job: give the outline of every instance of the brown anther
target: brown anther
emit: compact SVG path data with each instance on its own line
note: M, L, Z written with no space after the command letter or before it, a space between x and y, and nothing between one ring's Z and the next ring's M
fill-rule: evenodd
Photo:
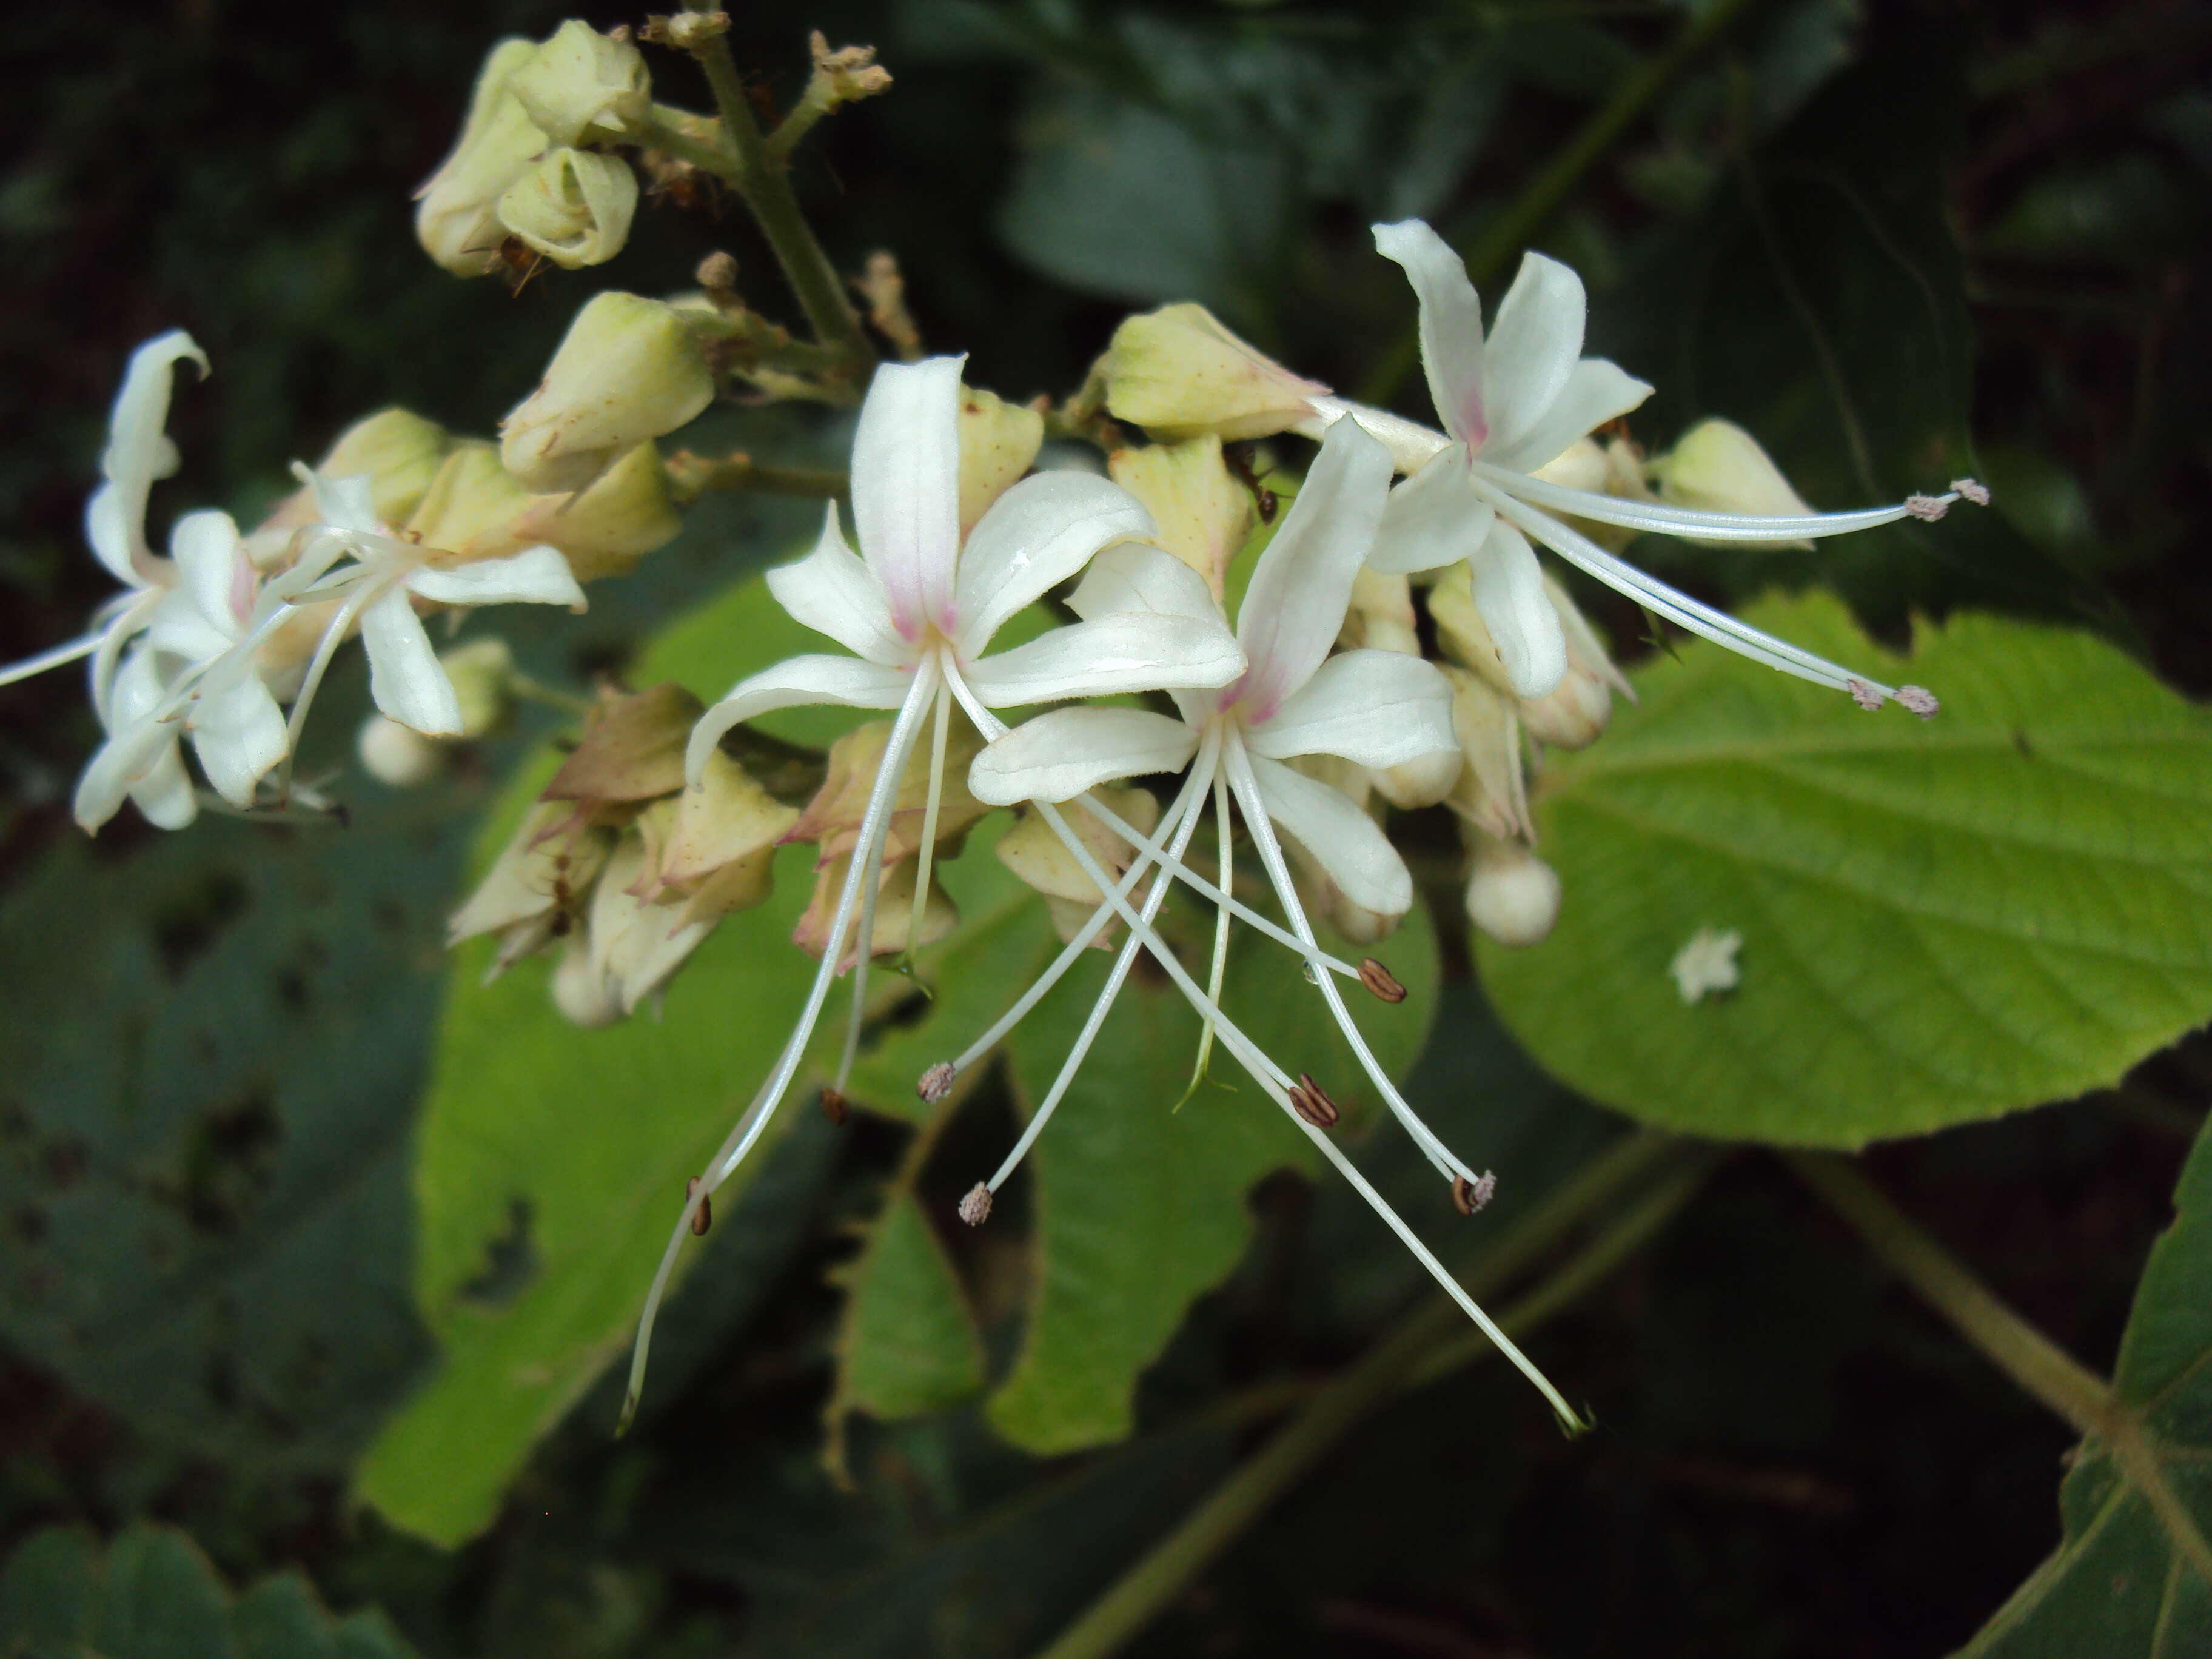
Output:
M934 1103L944 1099L950 1092L957 1075L954 1066L949 1062L939 1062L927 1068L917 1081L916 1095L926 1103Z
M1494 1173L1487 1171L1472 1182L1462 1175L1455 1175L1452 1184L1452 1199L1455 1206L1462 1215L1472 1216L1485 1208L1494 1195L1497 1182Z
M979 1182L961 1199L957 1210L958 1218L970 1227L981 1225L988 1217L993 1205L993 1193L986 1184Z
M1940 704L1934 694L1924 688L1913 685L1900 686L1896 694L1896 701L1904 708L1923 720L1930 719L1939 711Z
M711 1195L701 1195L692 1216L689 1227L695 1237L705 1237L712 1224ZM699 1177L692 1176L687 1182L686 1197L688 1202L696 1192L700 1185Z
M1298 1082L1289 1090L1289 1101L1302 1119L1319 1128L1330 1128L1338 1122L1340 1114L1338 1106L1309 1074L1301 1073Z
M1847 680L1845 688L1856 703L1863 710L1875 711L1881 708L1884 700L1882 694L1868 683L1856 678Z
M848 1098L842 1091L826 1085L820 1091L820 1108L824 1117L835 1127L842 1127L848 1121L849 1115Z
M1944 498L1920 494L1907 495L1903 506L1908 515L1930 523L1944 518L1949 503Z
M738 275L738 265L733 256L726 252L718 251L704 256L696 269L695 277L702 288L712 294L729 292L734 289Z
M1989 487L1971 477L1954 479L1950 482L1949 489L1967 501L1978 507L1986 507L1990 503L1991 495Z
M1406 988L1381 962L1372 957L1363 958L1359 965L1358 975L1364 986L1378 999L1393 1005L1403 1002L1407 994Z

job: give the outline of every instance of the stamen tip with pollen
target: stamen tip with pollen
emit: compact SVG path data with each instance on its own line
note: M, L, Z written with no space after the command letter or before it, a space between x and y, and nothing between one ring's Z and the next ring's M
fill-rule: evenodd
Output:
M1494 1196L1497 1182L1495 1172L1486 1171L1479 1177L1470 1182L1464 1175L1455 1175L1452 1184L1452 1198L1455 1206L1462 1215L1472 1216L1484 1209Z
M1363 958L1359 965L1358 975L1364 986L1378 999L1393 1005L1402 1002L1407 995L1406 987L1376 957Z
M1881 708L1884 699L1882 694L1868 682L1855 678L1847 680L1845 689L1860 708L1871 712Z
M702 1195L698 1198L697 1206L691 1217L690 1229L695 1237L704 1237L712 1226L711 1195ZM697 1192L700 1183L699 1177L694 1176L687 1180L686 1198L688 1203Z
M988 1218L993 1206L993 1193L986 1184L979 1182L961 1200L957 1208L958 1218L965 1224L972 1227L980 1225Z
M1903 504L1905 511L1911 516L1924 521L1933 522L1942 520L1948 511L1948 501L1943 497L1916 494L1907 496Z
M1317 1128L1328 1129L1339 1121L1340 1112L1337 1105L1308 1073L1301 1073L1297 1081L1288 1091L1291 1104L1300 1117Z
M825 1085L821 1089L819 1104L823 1115L834 1127L842 1127L848 1121L849 1115L848 1101L843 1092L835 1087Z
M1950 481L1949 489L1967 501L1978 507L1988 507L1991 499L1991 494L1987 485L1970 477L1955 479Z
M1924 688L1905 684L1896 691L1896 701L1904 708L1923 720L1930 719L1939 711L1940 704L1934 694Z
M927 1068L917 1081L916 1092L919 1097L926 1103L934 1103L942 1100L949 1094L957 1073L951 1062L939 1062Z

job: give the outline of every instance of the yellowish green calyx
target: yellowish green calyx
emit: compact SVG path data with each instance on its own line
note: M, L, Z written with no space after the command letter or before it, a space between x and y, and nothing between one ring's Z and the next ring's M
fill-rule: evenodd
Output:
M1310 398L1328 388L1294 374L1231 332L1203 307L1186 301L1123 320L1100 365L1108 410L1116 419L1135 423L1166 441L1211 434L1230 441L1278 434L1313 415Z
M1228 565L1249 536L1257 512L1251 491L1231 472L1223 458L1221 437L1211 433L1182 441L1116 450L1109 456L1109 470L1115 481L1144 504L1158 527L1154 540L1205 579L1217 603L1224 599Z
M614 142L635 134L651 114L651 82L647 64L635 44L598 31L581 21L571 19L521 62L513 74L509 88L532 123L556 144L566 146Z
M704 356L678 310L664 303L627 293L608 292L597 295L578 313L538 388L501 422L501 458L507 470L530 491L545 494L583 489L641 443L682 427L707 407L714 394L714 380Z

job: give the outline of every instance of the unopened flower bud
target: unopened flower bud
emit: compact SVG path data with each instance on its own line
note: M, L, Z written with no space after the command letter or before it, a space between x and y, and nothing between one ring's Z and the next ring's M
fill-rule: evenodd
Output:
M499 247L506 234L495 211L500 198L548 147L548 141L513 95L509 85L514 75L538 49L531 41L512 38L495 45L479 75L459 139L443 163L417 192L417 239L435 263L459 276L488 275L500 266Z
M467 559L506 556L530 544L515 539L509 529L530 501L526 491L505 471L493 446L478 441L456 444L443 461L404 527L408 535L426 547Z
M390 408L359 421L342 433L316 470L325 477L369 477L374 505L379 519L389 526L404 523L428 489L452 440L439 424L398 408Z
M1429 591L1428 605L1442 654L1450 662L1474 672L1502 695L1510 699L1517 696L1501 654L1474 600L1469 571L1463 564L1454 564L1443 571Z
M441 654L439 661L453 684L461 712L460 740L474 741L486 737L505 723L512 709L513 657L505 641L495 636L470 641Z
M1530 945L1547 937L1557 920L1562 890L1557 872L1521 842L1480 834L1474 837L1474 866L1466 892L1466 909L1472 922L1491 938L1508 945Z
M623 1015L620 997L594 964L591 952L580 939L570 939L564 946L550 981L550 997L556 1012L570 1024L586 1030L603 1029L618 1022Z
M670 495L666 474L656 446L649 440L624 454L580 493L532 495L505 530L517 546L547 544L561 550L579 583L627 574L644 555L666 544L681 531L681 522Z
M988 390L963 386L957 419L960 531L963 538L995 500L1030 469L1042 442L1043 418L1036 410L1007 403Z
M714 378L693 337L673 307L640 296L611 290L597 295L579 312L536 391L502 421L501 458L507 470L532 492L548 493L580 489L641 443L684 426L708 405L714 395Z
M1421 654L1410 583L1407 575L1378 572L1364 566L1355 574L1346 623L1340 634L1340 643L1347 648L1361 647L1417 656Z
M1613 662L1601 641L1566 592L1557 581L1547 575L1544 588L1560 622L1567 648L1568 669L1557 688L1542 698L1522 701L1519 714L1528 732L1540 741L1565 749L1580 749L1597 740L1609 721L1613 692L1617 690L1634 702L1634 690Z
M363 769L376 781L393 789L410 789L431 781L443 771L449 753L445 744L378 714L372 714L360 728L356 750Z
M1018 878L1044 896L1056 931L1064 942L1070 939L1087 924L1105 896L1046 820L1033 812L1024 812L994 848L999 860ZM1067 811L1067 822L1103 871L1116 878L1127 868L1136 849L1080 807ZM1097 793L1106 807L1140 832L1149 834L1159 817L1158 802L1148 792L1137 788L1103 788ZM1120 928L1118 920L1102 929L1094 940L1094 948L1109 948Z
M1167 441L1211 434L1228 441L1264 436L1286 430L1315 413L1309 400L1328 388L1294 374L1232 334L1202 306L1185 301L1123 320L1101 363L1109 413Z
M1726 420L1713 418L1698 422L1682 436L1671 453L1650 464L1662 500L1687 507L1763 516L1808 515L1812 512L1757 441L1745 429ZM1811 549L1811 541L1800 539L1770 542L1703 542L1699 544L1738 548Z
M1153 540L1204 578L1217 603L1224 599L1228 566L1249 536L1256 514L1252 493L1230 471L1223 458L1220 437L1208 434L1179 442L1115 450L1107 458L1110 477L1146 507L1157 526Z
M1447 665L1442 670L1453 690L1453 724L1466 764L1447 799L1453 810L1480 830L1493 836L1529 838L1534 833L1528 814L1517 703L1479 676L1464 669Z
M565 269L579 269L611 260L625 245L640 194L635 175L623 158L586 150L559 148L539 159L501 194L496 209L501 224L524 244Z
M600 33L581 21L569 20L514 70L508 88L532 123L558 146L617 141L634 133L649 118L652 100L649 72L635 45Z
M1370 772L1370 780L1378 793L1394 806L1411 811L1445 801L1457 784L1464 766L1463 755L1456 748L1431 751L1413 760Z

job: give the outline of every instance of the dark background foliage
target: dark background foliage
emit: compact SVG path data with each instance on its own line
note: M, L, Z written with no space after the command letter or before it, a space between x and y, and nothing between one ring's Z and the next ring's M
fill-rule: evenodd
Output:
M492 744L448 798L398 803L362 783L343 847L223 823L167 842L118 822L88 850L65 831L68 783L94 735L73 678L52 675L0 700L0 1549L46 1522L179 1524L234 1583L299 1563L337 1606L378 1601L426 1654L1020 1652L1038 1644L1229 1465L1241 1443L1194 1408L1255 1377L1339 1364L1371 1335L1395 1269L1298 1182L1261 1188L1261 1243L1149 1378L1139 1440L1084 1459L1031 1462L961 1415L859 1435L852 1495L816 1466L838 1226L898 1152L887 1127L799 1136L762 1194L755 1295L708 1316L641 1435L611 1444L596 1401L544 1446L489 1537L442 1557L347 1506L346 1464L429 1356L407 1299L405 1146L460 849L510 746ZM1534 236L1589 279L1595 343L1662 387L1636 434L1654 445L1708 412L1752 425L1823 506L1891 495L1975 465L2002 504L1931 567L1902 538L1760 567L1766 579L1833 581L1878 629L1961 604L2061 618L2111 633L2186 689L2212 689L2212 581L2197 537L2212 483L2211 35L2189 5L1771 0L1745 16L1609 146ZM2062 1430L1917 1310L1768 1162L1745 1154L1671 1231L1546 1338L1545 1362L1596 1406L1601 1433L1565 1443L1501 1372L1429 1389L1362 1431L1154 1627L1148 1653L1936 1655L1955 1647L2051 1546ZM881 46L896 92L836 118L800 161L801 191L840 264L896 249L924 334L1008 396L1070 389L1129 305L1195 296L1311 374L1359 388L1409 321L1401 283L1369 250L1370 219L1423 213L1468 246L1682 21L1679 7L1631 1L1182 6L913 1L738 9L737 57L771 100L796 93L806 27ZM520 292L445 277L414 246L405 197L447 148L477 61L499 33L545 33L568 9L521 1L316 7L185 1L11 9L0 51L0 658L65 638L106 588L77 532L108 401L128 349L166 326L191 329L216 371L178 399L184 473L163 501L263 505L353 416L392 401L482 431L522 392L599 273L547 274ZM2108 1096L1879 1152L1876 1172L2025 1313L2092 1365L2108 1363L2212 1067L2186 1046ZM541 671L580 683L689 597L781 550L797 526L786 503L722 503L572 632L516 635ZM1532 1183L1597 1117L1538 1077L1488 1021L1462 963L1421 1086L1490 1102ZM612 281L671 291L711 246L733 251L756 302L777 306L769 258L734 209L710 220L650 204ZM803 460L835 452L835 430L753 410L730 413L747 442ZM1648 563L1717 599L1742 598L1739 564L1647 544ZM1919 237L1869 263L1856 227L1869 216ZM659 57L660 95L700 102L683 63ZM1849 329L1806 340L1808 309Z

